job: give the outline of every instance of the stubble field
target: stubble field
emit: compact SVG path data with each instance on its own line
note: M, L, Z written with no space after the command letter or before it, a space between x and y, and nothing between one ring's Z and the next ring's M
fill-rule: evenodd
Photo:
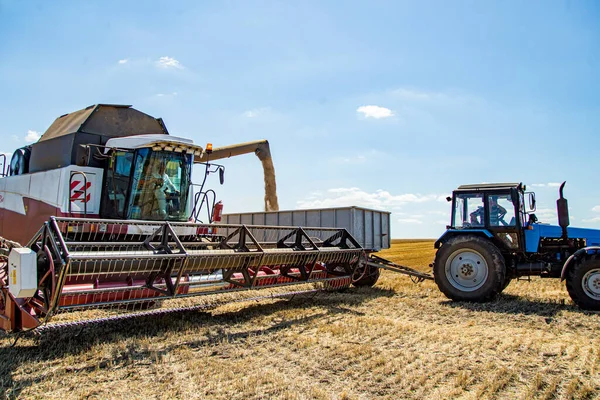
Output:
M223 305L209 312L188 312L108 324L104 326L49 332L40 337L23 337L11 348L12 338L0 337L0 388L5 398L93 398L340 399L402 398L467 399L503 398L510 399L571 399L598 398L600 390L600 314L579 311L570 301L563 284L556 280L514 281L496 301L485 304L456 303L448 301L431 281L414 284L405 276L384 272L376 286L369 289L351 289L343 293L326 293L283 300L271 300ZM392 248L379 254L393 261L427 271L434 254L432 241L395 240Z

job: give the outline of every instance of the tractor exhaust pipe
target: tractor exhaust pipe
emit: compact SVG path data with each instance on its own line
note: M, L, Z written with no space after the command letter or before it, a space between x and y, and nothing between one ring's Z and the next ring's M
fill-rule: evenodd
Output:
M205 152L200 156L195 158L195 162L206 162L251 153L255 153L263 165L265 192L265 211L279 211L278 199L276 191L276 183L275 172L270 150L269 142L266 140L260 140L258 141L248 142L220 147L215 148L209 153Z
M569 212L568 207L568 203L566 198L564 198L563 191L566 181L564 181L561 185L559 189L559 193L560 197L557 201L557 207L558 223L562 230L562 237L564 240L568 239L568 235L567 228L570 224Z

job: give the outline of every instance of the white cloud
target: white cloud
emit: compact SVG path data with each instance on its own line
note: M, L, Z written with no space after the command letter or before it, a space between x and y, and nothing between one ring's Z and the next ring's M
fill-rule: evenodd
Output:
M387 191L382 190L378 190L372 193L367 192L355 187L350 188L335 188L327 190L327 192L318 197L310 196L306 199L297 202L298 208L321 208L332 207L355 206L378 209L386 209L411 203L421 203L431 201L435 201L438 195L425 195L408 193L406 194L393 195Z
M365 118L373 118L377 119L386 118L394 116L394 114L391 110L387 108L374 105L368 105L364 106L357 107L357 113L362 113Z
M596 212L600 212L600 205L596 206L595 205L592 209L592 211Z
M124 64L128 63L129 60L126 58L127 59L122 59L118 60L118 64Z
M595 217L588 219L582 219L583 222L591 222L593 223L600 222L600 216L596 217Z
M398 222L408 224L420 224L424 223L420 220L415 218L401 218L397 220Z
M24 138L24 140L28 143L36 142L40 139L41 135L37 132L32 130L28 130L27 134Z
M558 187L562 184L561 183L551 182L549 183L534 183L528 186L537 187Z
M427 212L428 214L435 215L445 216L449 216L449 213L447 212L436 210L431 210Z
M184 68L182 64L177 60L173 58L168 56L163 56L165 57L160 57L158 61L156 61L156 65L161 68L169 68L182 69Z
M156 94L157 97L161 97L170 96L170 97L177 96L177 92L173 92L169 94L160 93Z

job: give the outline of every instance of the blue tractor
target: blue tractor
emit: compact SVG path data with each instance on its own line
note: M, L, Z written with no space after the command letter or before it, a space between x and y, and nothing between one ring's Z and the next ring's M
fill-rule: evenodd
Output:
M465 185L458 187L447 200L452 202L452 220L446 231L434 244L437 251L433 266L434 279L440 290L450 299L461 301L488 301L503 291L513 279L528 276L538 276L565 280L570 297L580 308L588 310L600 310L600 230L569 227L569 216L567 200L563 196L564 182L559 189L560 197L557 201L558 226L539 223L534 213L536 209L535 194L527 191L522 183L489 184Z

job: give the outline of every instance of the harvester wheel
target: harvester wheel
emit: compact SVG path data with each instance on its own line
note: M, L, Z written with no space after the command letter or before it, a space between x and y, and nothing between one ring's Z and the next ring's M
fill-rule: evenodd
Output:
M566 286L569 294L574 303L583 309L588 310L600 311L600 257L593 255L585 258L568 271L566 278Z
M473 235L457 236L443 244L436 254L433 271L435 281L441 291L450 299L460 301L472 301L481 302L490 300L503 290L510 280L505 279L506 269L503 257L497 247L487 240Z
M359 264L356 269L352 277L352 285L356 287L372 287L378 281L380 274L380 269L377 267L369 265L367 256L364 253L359 260Z

